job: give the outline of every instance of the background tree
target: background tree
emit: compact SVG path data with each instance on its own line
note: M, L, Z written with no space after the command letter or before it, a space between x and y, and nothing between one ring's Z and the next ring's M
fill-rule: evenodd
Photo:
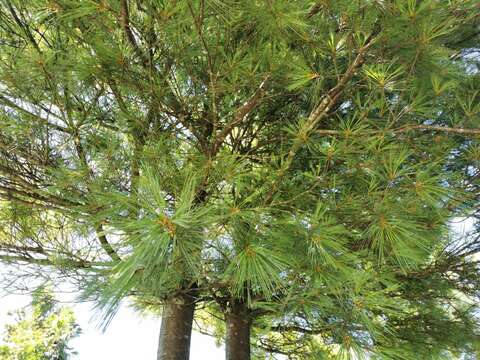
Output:
M5 335L3 340L5 345L0 346L0 355L2 359L9 360L66 360L73 353L68 343L71 339L79 335L80 329L76 323L72 310L66 307L60 307L56 302L51 291L46 287L41 287L32 294L32 299L31 306L28 310L22 309L16 311L16 323L7 325Z

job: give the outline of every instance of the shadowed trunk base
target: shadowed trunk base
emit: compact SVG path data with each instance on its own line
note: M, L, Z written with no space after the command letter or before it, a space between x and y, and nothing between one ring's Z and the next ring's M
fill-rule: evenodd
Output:
M250 331L251 323L246 305L244 304L236 304L230 312L226 314L226 360L250 360Z
M165 304L163 309L161 326L157 356L157 360L189 360L192 325L195 308L194 297L187 295L183 295L182 297L178 297L168 300Z

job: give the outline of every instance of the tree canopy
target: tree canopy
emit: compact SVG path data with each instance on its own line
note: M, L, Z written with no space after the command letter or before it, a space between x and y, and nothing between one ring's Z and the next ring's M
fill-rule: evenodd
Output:
M6 262L53 269L77 283L85 298L96 299L108 322L121 300L130 295L142 309L165 306L164 319L178 309L178 302L202 307L206 322L220 336L226 332L228 350L237 346L228 329L243 328L245 338L251 338L260 359L267 353L283 353L295 358L441 359L478 352L479 248L475 234L459 239L450 228L453 220L476 215L478 204L480 86L478 52L479 3L473 0L323 1L244 1L224 0L140 1L0 0L0 196L2 200L0 258ZM165 332L176 333L165 323Z
M0 355L3 360L67 360L72 353L68 345L69 341L80 333L80 329L76 323L72 310L66 307L60 307L56 302L51 291L46 287L42 287L33 292L31 305L29 309L20 309L15 312L17 318L15 323L6 326L6 332L3 340L5 345L0 345Z

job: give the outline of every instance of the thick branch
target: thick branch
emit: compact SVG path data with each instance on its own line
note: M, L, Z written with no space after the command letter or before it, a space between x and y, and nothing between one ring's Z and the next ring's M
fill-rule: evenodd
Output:
M376 36L380 30L376 28L368 38L363 46L359 50L357 55L354 60L349 66L336 85L327 92L322 98L318 105L313 109L308 118L307 122L308 130L311 130L322 118L326 116L331 108L337 101L343 92L348 83L357 72L364 62L367 51L372 45Z
M367 51L373 44L376 37L381 30L377 25L370 35L366 40L364 45L358 50L358 54L334 87L327 91L327 93L321 98L320 102L316 105L303 125L301 130L304 135L304 137L296 139L291 147L287 156L280 169L278 170L277 177L266 197L264 201L265 204L269 203L272 199L284 175L290 167L294 157L304 143L304 138L310 134L318 123L321 120L328 115L330 110L336 103L342 94L349 82L359 69L363 65Z
M307 14L306 18L309 19L313 17L320 12L322 8L322 4L321 3L317 3L312 6Z
M143 65L146 66L148 65L148 60L138 45L135 38L130 26L129 12L128 5L128 0L121 0L120 3L121 7L120 18L121 25L123 29L128 42L130 43L136 54L141 60Z
M432 125L412 125L397 129L392 131L396 133L401 133L410 131L415 130L427 130L440 132L444 132L460 134L465 135L480 135L480 129L472 128L456 128L440 126Z
M480 135L480 128L458 128L448 127L436 125L424 125L420 124L418 125L407 125L403 127L395 129L387 130L365 130L366 133L384 133L387 131L391 133L397 134L406 132L411 131L420 130L424 130L436 132L441 132L458 134L467 136L471 135L476 136ZM322 129L318 129L314 132L319 135L324 135L341 136L345 134L345 131L338 130Z
M99 240L100 244L104 250L112 259L112 260L119 261L121 260L120 256L119 256L111 245L106 237L105 233L104 235L102 224L101 226L100 224L96 230L97 236Z
M220 147L225 139L237 125L239 125L243 120L259 103L264 93L265 89L266 82L269 80L267 76L261 83L255 92L250 99L245 102L238 110L235 115L232 121L226 125L217 137L216 137L212 152L215 154L219 151Z

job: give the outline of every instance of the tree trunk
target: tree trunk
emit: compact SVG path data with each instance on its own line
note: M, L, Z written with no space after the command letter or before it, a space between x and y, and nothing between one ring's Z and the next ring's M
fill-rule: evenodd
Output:
M167 300L163 309L157 356L157 360L189 360L191 332L195 306L194 297L187 295Z
M251 322L246 304L238 303L232 307L231 311L226 314L226 360L250 360L250 334Z

